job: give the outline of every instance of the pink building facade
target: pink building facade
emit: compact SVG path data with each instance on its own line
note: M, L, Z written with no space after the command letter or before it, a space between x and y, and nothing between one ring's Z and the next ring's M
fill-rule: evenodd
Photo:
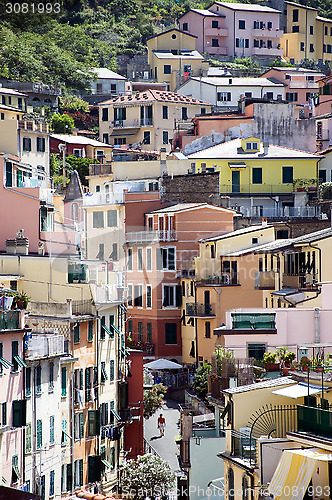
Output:
M280 44L282 33L279 29L279 11L265 6L237 3L215 2L207 10L191 9L178 19L179 26L181 30L197 36L196 49L200 52L205 52L211 55L215 54L236 57L273 57L282 56L282 50Z
M22 312L17 310L10 310L6 311L0 310L0 317L0 437L0 474L2 478L2 484L21 489L25 485L24 464L25 436L27 431L23 428L26 424L26 415L24 377L24 335L26 331L24 327L24 317Z

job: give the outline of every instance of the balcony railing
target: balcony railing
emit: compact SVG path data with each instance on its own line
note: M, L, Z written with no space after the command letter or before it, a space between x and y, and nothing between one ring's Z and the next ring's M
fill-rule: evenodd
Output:
M103 164L90 164L89 167L89 176L98 175L108 175L112 174L112 165L110 164L105 163Z
M223 274L207 277L209 278L203 279L197 283L199 287L200 284L205 286L208 285L219 285L223 286L234 285L238 285L238 278L237 274L231 275L231 273L221 273Z
M265 217L271 219L278 219L301 218L305 219L308 218L319 218L321 211L321 207L315 206L283 207L276 208L259 206L247 207L239 206L241 207L235 207L234 209L242 213L246 217L255 217L260 218Z
M34 334L28 339L27 344L26 359L30 360L48 357L56 356L60 356L65 354L65 343L63 335L53 334Z
M253 37L262 38L262 37L267 38L281 38L282 36L282 31L276 29L270 28L256 28L252 29L251 33Z
M319 85L317 82L313 81L303 81L291 80L288 84L289 88L292 89L298 88L311 89L317 90L318 93Z
M228 28L217 27L219 28L206 27L204 31L205 36L210 37L216 38L221 37L227 37L229 33Z
M204 303L187 303L186 306L186 315L192 317L210 317L215 316L214 304L208 303L202 304Z
M124 192L116 193L111 192L109 193L98 193L86 193L83 198L83 205L86 206L110 205L115 204L120 204L124 202Z
M255 280L255 288L260 289L274 289L275 287L275 272L273 271L260 271L256 273Z
M298 431L312 434L329 438L332 438L332 412L329 410L315 407L311 407L302 405L297 405L297 417Z
M20 311L13 311L10 310L6 311L0 311L0 330L12 330L19 329L20 327Z
M29 121L21 120L19 121L18 122L18 129L21 130L34 131L38 132L47 133L49 132L49 128L48 124L37 123L33 121Z
M246 195L251 194L263 194L267 195L276 194L286 194L294 192L293 183L278 184L274 185L268 184L234 184L228 183L230 184L222 184L220 187L220 194L226 194L236 196Z
M92 301L90 300L84 300L86 301L80 300L82 301L72 301L72 314L75 315L92 315L96 314L96 310L94 305Z
M126 233L126 243L131 244L140 244L147 243L160 242L177 241L177 236L176 231L172 230L168 231L146 231L130 232Z
M317 275L315 274L300 273L296 274L290 274L284 273L282 279L282 283L283 287L299 289L303 289L307 288L309 289L314 286L317 282Z
M231 313L233 330L238 330L249 329L247 330L275 329L275 313Z

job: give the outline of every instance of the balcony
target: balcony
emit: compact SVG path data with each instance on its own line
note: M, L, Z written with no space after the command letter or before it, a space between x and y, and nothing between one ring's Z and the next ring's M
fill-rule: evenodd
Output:
M216 54L228 56L228 48L226 47L219 47L221 46L215 47L211 45L210 41L207 41L205 50L209 53L207 54Z
M103 193L99 192L97 193L86 193L83 198L83 206L93 206L108 205L119 204L124 203L124 192L114 193L113 192L107 193Z
M315 288L317 281L317 274L309 274L301 272L297 274L290 274L284 273L282 279L282 286L286 288L301 289L311 289Z
M282 31L280 30L275 29L271 28L265 29L267 28L255 28L251 30L251 33L252 37L257 38L262 38L260 37L269 38L281 38L282 36Z
M290 80L288 84L289 89L313 89L313 90L318 92L319 88L319 86L317 82L313 81L304 81Z
M297 418L298 432L303 432L325 437L332 439L332 412L329 410L315 407L311 407L302 405L297 405Z
M118 119L113 121L111 127L109 128L119 129L130 128L132 129L139 128L142 126L152 126L152 119L141 120L137 119L129 121L129 120Z
M48 124L38 123L31 121L20 120L19 122L18 120L18 129L21 130L32 131L42 133L49 133L49 128Z
M252 55L260 56L265 57L272 56L270 57L281 56L283 55L283 49L274 47L270 48L266 47L256 47L252 48Z
M266 331L270 333L276 333L275 317L275 313L231 313L232 323L232 330L228 330L234 334L238 333L242 334L244 331L248 332L248 330L254 332L258 330L262 331Z
M258 289L269 289L274 290L275 288L275 277L276 273L273 271L260 271L256 273L255 280L255 288Z
M241 207L234 207L234 209L243 214L245 217L260 218L264 217L270 219L293 219L297 218L304 219L310 219L319 218L321 213L321 207L315 206L282 207L275 208L259 206L247 207L239 206Z
M168 231L144 231L132 232L126 233L126 244L139 244L164 242L177 241L177 236L176 231L172 230Z
M27 341L28 345L26 353L26 359L31 360L49 357L61 356L66 354L65 349L64 335L52 334L33 334Z
M124 302L124 297L125 287L114 284L105 284L103 285L101 284L96 286L94 290L92 286L92 290L94 301L98 304L115 303ZM122 271L118 271L116 276L122 275ZM119 278L118 281L120 284Z
M20 311L15 311L10 310L6 311L0 311L0 330L16 330L21 328L20 321Z
M187 303L186 306L186 315L192 317L214 317L215 315L214 304L208 303L202 304L204 303Z
M232 196L246 196L251 194L258 195L256 194L269 196L272 195L276 195L293 193L294 190L293 183L278 184L274 185L268 184L233 184L229 183L220 185L220 194L226 194Z
M205 27L204 32L205 36L210 37L216 38L219 37L228 37L229 32L227 28L217 27L219 28Z
M105 163L107 164L90 164L89 167L89 176L95 176L93 175L99 176L104 175L108 175L112 174L112 166L109 162L109 164Z
M198 286L207 286L211 285L212 286L217 285L224 286L235 285L239 285L238 281L238 277L237 274L231 275L231 273L222 273L219 275L211 276L198 282L197 283Z
M75 315L90 315L92 316L96 314L96 310L94 305L92 301L91 300L87 300L83 301L84 300L81 300L77 301L72 301L72 314Z

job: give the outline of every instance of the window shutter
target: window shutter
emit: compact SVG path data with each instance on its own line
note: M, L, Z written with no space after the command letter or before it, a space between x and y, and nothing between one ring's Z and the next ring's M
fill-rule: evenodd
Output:
M80 341L80 330L79 323L77 323L74 328L74 343L79 343Z
M156 248L156 256L157 270L162 270L163 268L162 250L161 248Z
M26 442L25 449L26 453L30 453L31 451L31 423L29 423L27 424L26 433Z
M79 486L82 486L83 484L83 459L80 459L79 462Z
M41 367L40 365L36 367L36 392L37 394L41 394Z
M93 341L93 330L94 328L93 321L89 321L88 326L88 341Z
M114 360L110 360L110 381L114 381L115 370L113 369L115 369Z
M79 438L83 438L84 434L84 419L83 412L80 412L79 415Z
M72 487L72 481L73 477L72 470L72 464L67 464L67 491L71 491Z
M62 421L62 433L61 444L64 445L66 444L67 438L66 433L65 435L64 431L67 431L67 422L64 418Z
M7 425L7 402L4 402L2 405L2 425Z
M61 389L62 393L61 393L64 398L67 394L66 384L67 380L66 371L66 367L62 367L61 370Z
M94 436L99 435L100 429L100 410L88 410L88 436Z
M50 444L54 444L54 416L50 416Z
M42 446L42 421L38 419L37 422L37 449L40 449Z
M53 469L50 473L50 481L49 496L54 496L54 484L55 476L55 472Z
M30 396L31 394L31 368L29 367L27 368L26 369L26 396Z
M100 323L100 339L105 339L105 331L103 327L104 324L105 326L106 321L105 316L101 316Z
M83 369L81 369L80 372L80 389L83 390Z
M227 101L231 101L231 93L229 92L227 92Z
M168 251L168 269L171 270L175 270L175 249L173 248L169 248Z
M112 467L113 470L115 467L115 447L111 447L110 452L110 464Z
M163 303L163 307L168 307L169 305L169 295L168 290L169 292L169 288L168 286L164 286L163 290L164 292Z
M89 455L88 458L88 483L92 483L97 482L101 480L101 457L98 455Z
M181 285L176 285L176 307L181 307L182 303L182 290Z
M109 423L112 424L114 423L114 415L112 411L113 409L114 411L115 405L114 401L111 401L110 404L110 418Z
M98 386L98 368L96 365L93 369L94 376L93 385L94 387Z
M14 400L12 404L13 419L12 420L12 426L16 428L18 427L22 427L26 425L26 400Z

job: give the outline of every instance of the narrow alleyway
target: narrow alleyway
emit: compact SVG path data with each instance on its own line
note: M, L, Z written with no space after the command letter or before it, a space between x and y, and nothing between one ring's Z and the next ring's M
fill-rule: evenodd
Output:
M174 440L174 438L180 434L180 413L178 409L178 405L175 401L167 400L166 403L161 410L147 420L145 420L144 431L144 436L149 445L153 447L156 452L161 456L161 458L168 462L174 471L176 471L180 469L177 456L178 450L177 446ZM165 436L160 437L160 433L157 427L157 419L161 412L164 415L166 422Z

